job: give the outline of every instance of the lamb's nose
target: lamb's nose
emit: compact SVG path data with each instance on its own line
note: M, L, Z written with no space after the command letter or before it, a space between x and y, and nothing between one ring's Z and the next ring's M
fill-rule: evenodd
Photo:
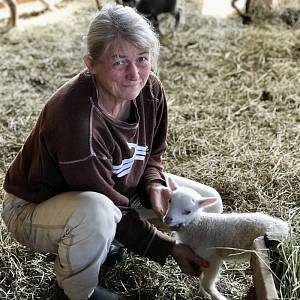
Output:
M166 224L170 224L172 221L172 217L166 216L164 217L164 221Z

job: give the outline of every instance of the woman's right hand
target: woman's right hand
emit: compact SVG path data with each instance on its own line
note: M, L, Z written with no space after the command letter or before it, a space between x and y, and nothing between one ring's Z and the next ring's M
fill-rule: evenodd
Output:
M180 243L174 245L173 249L171 254L177 263L183 273L194 276L198 277L202 274L203 268L209 267L209 263L205 260L197 255L195 253L190 247L184 244Z
M152 209L158 217L162 220L166 214L169 207L169 203L171 196L171 190L167 187L164 186L160 183L155 182L151 184L150 184L146 187L146 191L149 197L150 202L152 207Z

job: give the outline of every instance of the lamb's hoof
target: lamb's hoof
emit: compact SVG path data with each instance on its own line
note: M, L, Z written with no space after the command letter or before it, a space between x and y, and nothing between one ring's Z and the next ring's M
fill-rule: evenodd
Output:
M250 16L243 16L243 22L242 20L243 24L244 25L248 25L252 23L252 20Z
M103 262L103 266L107 267L111 267L115 265L116 263L125 261L128 257L128 253L126 248L119 246L111 245L110 250L104 263Z

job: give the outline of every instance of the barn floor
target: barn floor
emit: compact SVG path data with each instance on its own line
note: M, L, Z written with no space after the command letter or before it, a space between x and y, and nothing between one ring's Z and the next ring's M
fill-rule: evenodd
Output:
M300 32L291 28L299 14L296 8L272 12L260 11L254 16L252 25L244 26L238 16L222 19L201 15L201 1L183 0L179 2L182 10L182 19L179 28L173 31L173 18L163 17L161 21L162 42L159 75L165 87L169 106L169 146L165 161L165 170L203 182L216 188L222 196L226 211L262 211L288 219L296 216L292 212L299 206L300 178L300 154L299 150L300 130L300 77ZM83 68L84 39L89 20L96 11L95 1L63 0L57 6L56 11L48 12L32 17L20 18L18 28L8 28L5 19L0 21L1 84L0 89L0 181L3 182L6 170L27 137L45 102L56 89ZM102 270L101 284L135 300L194 300L199 299L197 279L182 275L171 258L163 268L138 256L132 255L129 260L109 270ZM34 253L15 242L5 228L4 224L0 222L0 299L51 299L55 281L52 262L47 261L47 255ZM252 277L248 263L234 265L228 262L223 268L218 285L221 291L231 300L254 299ZM300 224L292 218L291 224Z

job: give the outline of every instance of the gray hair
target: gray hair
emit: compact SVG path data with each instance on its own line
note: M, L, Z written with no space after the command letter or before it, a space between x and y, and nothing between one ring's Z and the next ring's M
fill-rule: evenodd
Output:
M112 6L104 7L94 16L89 25L87 37L87 52L96 60L101 56L116 39L121 38L130 42L138 48L148 50L151 58L151 63L153 71L157 71L158 59L160 47L159 38L150 22L144 17L136 12L133 8L119 5L114 5Z

